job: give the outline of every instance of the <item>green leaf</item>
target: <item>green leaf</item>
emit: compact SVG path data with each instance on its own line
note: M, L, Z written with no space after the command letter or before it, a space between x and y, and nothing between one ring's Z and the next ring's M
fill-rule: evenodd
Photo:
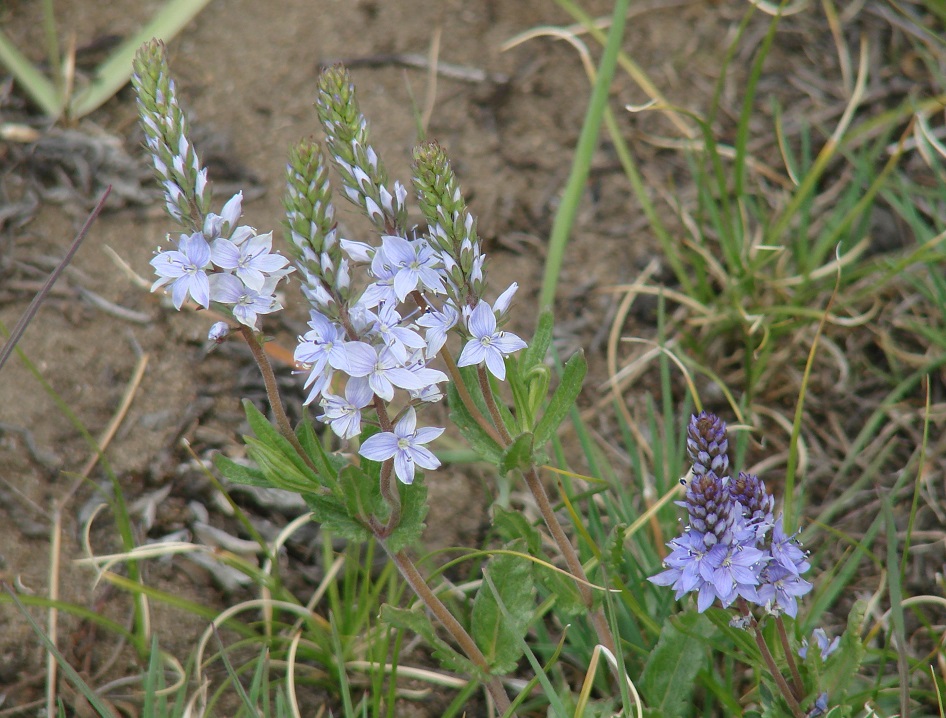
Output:
M858 599L854 604L849 614L846 629L842 636L837 650L827 661L824 670L824 679L823 686L831 686L832 700L842 700L850 683L857 673L866 653L864 644L860 637L863 632L863 624L867 609L867 602ZM817 646L809 646L809 653L817 652Z
M474 600L471 621L471 634L485 656L494 674L503 675L513 671L523 654L522 641L535 607L532 563L524 558L505 554L491 557L484 570L491 577L492 583L484 581ZM523 552L526 545L523 540L507 545L506 549ZM500 606L500 601L505 609L505 616Z
M520 356L520 365L524 374L528 373L529 369L536 365L544 365L544 361L553 337L554 315L550 310L544 310L539 317L535 333L527 348L523 350Z
M338 486L345 503L349 516L366 518L384 513L384 503L381 497L378 480L362 469L353 465L348 465L339 474Z
M578 350L565 364L562 378L534 432L536 446L542 447L548 442L574 405L581 390L583 381L587 371L587 365L582 350Z
M346 459L334 453L327 453L313 428L310 420L306 418L296 429L296 435L306 454L313 463L318 471L322 482L327 485L334 484L339 472L348 463Z
M21 87L49 118L58 118L65 103L63 96L58 87L38 70L30 61L7 37L4 33L0 32L0 63L9 70ZM59 72L58 67L53 70ZM131 67L129 60L129 72Z
M81 118L97 109L121 89L131 76L133 57L141 45L153 38L170 41L208 4L209 0L168 0L161 5L150 21L136 33L130 36L97 67L91 82L71 99L69 115L74 119Z
M540 567L537 574L539 582L549 593L555 597L555 614L564 619L588 614L588 609L573 578L556 571Z
M447 388L447 398L450 409L449 416L451 420L458 428L465 439L473 450L484 460L498 466L502 456L502 448L473 418L461 400L454 383L450 382Z
M416 479L412 485L404 485L397 481L401 503L401 519L398 525L387 539L386 543L389 551L396 553L418 541L426 527L424 522L429 508L427 500L427 487L422 479Z
M264 473L273 486L299 492L316 490L325 484L318 475L314 473L290 443L248 399L243 402L248 422L256 437L244 437L250 455Z
M257 468L249 467L237 463L222 454L217 454L214 458L214 464L220 474L233 483L268 488L273 488L273 484L267 479L263 471Z
M658 715L669 718L690 714L691 700L696 683L695 676L706 663L706 651L695 650L695 634L708 638L716 632L708 619L700 614L691 612L678 615L664 625L657 643L649 655L639 685L646 704Z
M456 672L476 677L481 680L485 677L477 666L469 660L458 653L437 635L436 631L426 614L399 608L386 604L381 606L381 620L397 628L411 632L422 637L433 650L433 654L440 662L443 668Z
M299 493L321 491L322 487L313 473L306 468L303 472L279 450L264 442L249 436L245 436L244 440L250 457L257 465L271 486Z
M307 493L302 496L313 514L313 520L335 535L353 542L364 542L370 539L372 535L370 531L348 514L345 504L338 498L332 495Z
M531 433L527 432L517 436L507 449L503 452L499 466L501 473L506 474L515 469L524 469L531 465L533 457L533 437Z

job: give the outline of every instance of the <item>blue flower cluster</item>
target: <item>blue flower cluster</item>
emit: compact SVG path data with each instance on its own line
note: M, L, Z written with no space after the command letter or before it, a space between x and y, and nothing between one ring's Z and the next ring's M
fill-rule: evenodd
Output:
M797 599L812 590L812 584L801 577L811 566L794 535L785 534L782 516L774 517L774 499L757 476L740 472L734 480L730 475L725 422L712 414L704 412L692 417L688 427L687 452L692 465L692 475L687 485L686 500L677 503L688 510L688 521L681 535L667 544L672 550L664 562L665 570L649 578L654 584L674 587L677 600L689 592L696 592L698 612L704 612L718 599L723 607L728 607L739 598L763 607L770 613L797 616Z
M282 308L275 295L275 286L294 269L286 266L290 259L272 251L272 233L258 234L254 228L236 225L242 213L242 193L238 193L227 202L220 215L207 213L202 230L180 236L176 249L158 252L151 262L158 277L152 287L152 292L169 285L174 306L179 310L188 295L199 305L208 309L211 301L230 306L235 320L256 330L259 316L274 312Z
M376 422L382 430L364 441L358 453L373 461L393 461L394 475L406 485L414 480L416 467L433 470L441 464L425 445L442 434L443 428L417 428L417 408L444 398L438 386L449 378L430 364L442 351L451 331L466 340L456 366L482 365L500 380L505 378L504 357L527 346L519 336L500 330L518 286L514 283L491 305L483 299L485 258L475 234L475 219L466 211L454 176L440 148L429 142L415 151L417 197L433 217L425 231L406 229L408 191L399 182L390 183L377 153L368 141L368 125L354 103L354 89L343 67L323 71L316 105L326 134L325 147L342 184L342 193L368 217L380 235L379 245L343 238L335 217L328 166L321 146L303 142L294 152L287 168L287 223L303 291L310 304L309 330L300 338L294 354L297 365L306 372L307 405L317 401L324 412L317 417L345 440L359 436L366 421Z
M317 418L328 424L337 435L348 440L361 434L362 410L379 400L389 405L398 389L406 391L408 408L392 429L369 438L360 448L360 455L379 462L393 457L396 477L407 485L414 480L414 465L433 470L441 464L423 445L441 435L443 428L416 428L415 406L442 400L443 395L437 385L448 380L447 374L428 366L444 346L450 330L458 330L468 338L457 362L460 367L483 364L500 380L505 378L504 357L527 346L519 336L496 328L505 318L517 285L513 283L492 306L484 300L457 307L455 286L445 268L452 261L430 245L426 238L383 235L380 248L344 239L337 241L343 256L336 262L324 251L317 272L308 263L306 296L313 300L308 331L300 338L293 358L308 371L306 404L318 399L324 413ZM352 291L351 268L363 265L370 280L359 294ZM344 380L343 397L336 388L339 379ZM331 285L326 283L325 276L337 277ZM448 295L438 306L434 298Z

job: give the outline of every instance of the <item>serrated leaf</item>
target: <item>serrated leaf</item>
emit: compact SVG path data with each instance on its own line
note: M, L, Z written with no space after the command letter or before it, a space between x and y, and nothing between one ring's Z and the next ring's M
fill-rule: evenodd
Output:
M491 557L483 571L489 575L492 583L484 581L474 600L471 621L471 634L485 656L494 674L501 675L512 672L523 654L522 640L535 608L532 563L524 558L505 554ZM506 546L510 550L523 552L525 541L518 541Z
M401 521L386 540L387 548L392 552L396 553L418 541L423 533L425 526L424 522L429 508L427 501L427 487L422 479L418 479L408 486L398 482L398 486L401 503Z
M500 461L499 468L501 473L506 474L515 469L524 469L531 465L533 457L533 437L531 433L526 432L517 436L507 449L503 453Z
M704 651L694 649L695 634L708 637L715 632L712 625L706 617L697 613L684 613L665 623L655 647L650 652L639 684L645 703L658 714L666 718L673 718L689 714L692 694L696 685L695 676L706 663Z
M317 522L334 535L355 542L363 542L369 540L372 535L368 529L349 515L343 502L335 496L309 493L302 496L313 515L313 521Z
M222 454L217 454L214 458L214 464L220 474L233 483L268 488L273 488L272 484L260 469L246 466L237 463Z
M411 632L422 637L433 650L433 654L440 662L443 668L456 672L477 677L481 680L485 678L482 671L472 662L457 652L438 636L431 622L425 614L395 607L384 603L381 608L381 620L397 628Z
M449 417L459 430L472 449L484 460L498 466L502 455L502 450L500 446L473 418L461 400L453 382L447 386L447 394L448 404L450 408Z
M574 405L577 398L582 388L583 381L587 371L587 365L582 350L578 350L565 364L562 378L534 432L535 445L540 447L546 445Z

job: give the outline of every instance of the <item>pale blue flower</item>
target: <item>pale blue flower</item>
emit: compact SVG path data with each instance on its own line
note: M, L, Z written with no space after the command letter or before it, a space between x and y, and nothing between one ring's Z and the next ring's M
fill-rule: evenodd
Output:
M781 564L773 564L766 567L761 576L762 583L758 588L758 599L756 603L763 605L769 612L776 613L783 612L793 618L797 616L798 607L796 599L812 591L813 585L796 574L786 569Z
M233 233L242 214L242 190L231 197L223 207L220 215L208 213L204 221L203 232L205 237L212 240L221 237L229 237Z
M820 652L822 663L839 648L840 639L839 635L830 640L825 630L819 627L814 629L812 633L812 638L816 643ZM802 639L802 644L798 651L799 656L803 659L806 659L809 646L809 641L806 639Z
M397 298L403 302L409 294L421 285L436 293L443 293L445 289L438 266L441 262L439 256L426 241L419 239L412 242L396 235L383 235L382 240L382 251L387 262L396 272L393 285Z
M208 309L211 298L209 281L206 271L210 266L211 254L210 247L201 233L197 232L191 235L181 235L177 249L158 253L150 262L159 278L151 287L152 292L167 284L171 285L172 301L176 309L180 309L188 294L201 306Z
M267 278L258 290L247 286L236 276L229 274L215 274L210 277L210 292L212 300L225 304L232 305L233 316L241 323L255 329L259 315L271 313L280 310L282 306L277 300L274 293L278 278Z
M367 383L373 393L388 402L393 399L395 387L410 390L419 390L438 382L447 380L446 375L436 370L428 369L422 365L406 366L402 365L388 348L384 347L376 356L370 368L363 366L358 367L363 373L353 379L362 381Z
M208 340L218 344L223 342L230 333L230 327L226 322L220 321L212 325L208 333Z
M756 586L760 583L759 572L767 559L767 555L762 551L753 547L734 544L727 546L725 552L716 548L722 544L717 544L710 553L708 565L713 567L711 578L707 577L713 584L715 591L723 606L727 607L740 596L751 602L758 602Z
M445 343L449 331L458 323L460 314L451 302L447 302L440 310L431 308L419 317L416 321L418 325L426 328L425 334L427 346L427 356L432 357L437 355Z
M810 569L810 564L805 553L799 546L794 534L790 536L785 533L783 526L783 517L779 516L773 527L770 550L775 562L789 572L798 575L804 573Z
M402 363L406 362L409 354L409 349L418 349L426 347L426 342L418 333L402 324L402 317L391 304L383 303L379 306L377 313L370 313L373 322L371 333L381 338L397 360Z
M427 469L437 469L441 462L423 445L439 437L444 432L443 428L427 427L416 429L416 414L414 408L409 408L404 415L393 427L393 432L384 432L371 436L360 446L359 455L374 461L383 461L394 458L394 470L397 477L403 484L410 484L414 481L415 465Z
M376 357L375 349L367 343L347 340L343 329L315 310L311 310L309 325L311 329L301 339L294 352L294 358L297 363L309 369L310 373L305 383L305 388L312 387L304 404L310 403L324 389L331 377L332 370L339 370L351 376L364 376L372 370Z
M225 270L231 271L250 289L259 291L268 277L276 273L288 264L288 258L271 252L272 246L272 232L254 236L247 241L239 245L229 239L219 238L213 242L211 255L214 264Z
M472 311L467 323L468 330L472 336L462 351L456 365L460 367L485 363L490 372L500 380L505 380L505 371L504 357L511 353L527 347L526 342L511 332L497 331L496 318L489 304L481 300Z
M320 403L324 410L323 414L317 417L319 421L329 424L333 432L341 438L346 440L358 436L361 432L361 409L371 403L373 396L370 391L365 392L359 389L355 382L349 381L346 387L344 398L328 393L323 393Z
M397 272L386 259L383 250L376 250L371 260L370 273L375 281L371 283L365 288L360 301L367 307L373 307L383 303L397 304L398 300L397 294L394 288L394 283Z

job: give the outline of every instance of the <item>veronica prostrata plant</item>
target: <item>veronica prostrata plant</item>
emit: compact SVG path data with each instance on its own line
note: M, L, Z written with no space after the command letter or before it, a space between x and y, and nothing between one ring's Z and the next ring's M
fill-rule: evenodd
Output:
M298 492L324 527L350 540L377 539L417 595L461 649L463 656L437 636L425 615L385 606L384 619L425 636L445 665L466 672L485 684L497 710L506 713L511 703L497 677L514 669L522 653L522 637L534 610L531 564L511 556L495 556L488 564L489 577L472 602L468 629L447 609L417 569L407 549L420 537L427 508L423 474L441 465L429 447L446 427L425 425L426 408L448 397L451 418L475 451L504 474L516 472L524 477L586 606L601 643L613 653L616 645L601 611L595 607L582 564L557 519L537 473L543 448L574 403L585 372L581 353L569 360L557 391L548 399L549 371L543 360L551 340L551 314L543 315L531 345L504 328L517 287L514 283L492 299L476 225L442 147L429 141L414 149L412 187L425 223L418 227L410 225L407 186L391 180L369 138L368 123L358 108L351 79L343 66L328 67L319 77L315 104L325 137L323 143L304 140L291 150L286 175L286 232L293 261L273 250L273 236L241 223L242 196L232 196L215 215L210 181L190 141L162 44L153 40L138 52L133 80L146 141L170 216L184 231L151 260L158 278L151 289L167 289L177 310L187 301L225 315L209 329L210 340L221 341L238 329L257 358L277 427L246 401L247 418L256 436L246 438L251 468L218 456L217 467L231 480ZM297 277L309 306L308 330L300 337L293 356L304 377L305 405L319 408L315 418L354 450L344 454L327 451L328 437L319 437L308 418L294 429L285 412L263 344L262 321L281 308L276 287ZM365 215L373 228L373 242L346 238L336 219L333 188ZM512 410L495 395L501 381L509 384ZM450 337L457 337L458 357L450 349Z
M821 688L834 686L820 678L825 663L839 647L840 637L830 639L824 629L816 628L812 636L819 650L810 652L807 638L793 645L784 616L797 620L800 600L814 588L803 576L812 567L795 534L785 532L783 515L775 515L775 499L758 476L740 471L734 478L730 469L726 423L717 416L704 411L692 417L687 428L686 447L692 470L682 482L686 488L685 500L676 502L688 512L681 534L667 543L671 551L664 561L664 570L648 578L653 584L673 587L676 600L694 592L699 614L716 605L732 610L730 628L752 632L762 664L760 674L772 680L790 713L797 718L825 715L829 707L829 693ZM765 630L768 622L775 624L781 655L769 647L773 632ZM795 656L805 660L804 677Z

